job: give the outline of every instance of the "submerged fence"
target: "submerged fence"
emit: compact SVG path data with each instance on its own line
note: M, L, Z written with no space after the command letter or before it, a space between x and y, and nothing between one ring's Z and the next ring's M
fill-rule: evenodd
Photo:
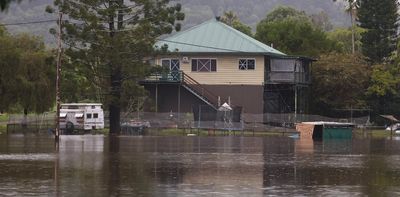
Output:
M287 114L241 114L239 119L233 117L227 113L223 112L218 114L204 114L182 113L176 113L172 112L168 113L138 112L121 113L121 124L122 128L128 127L166 129L172 128L185 129L223 130L224 131L255 131L259 132L278 131L294 131L295 123L301 122L318 121L343 122L350 122L360 126L370 125L369 116L355 117L332 118L318 115L295 114L291 113ZM10 115L7 125L7 132L21 132L48 133L55 128L55 113L44 113L46 114L32 115L25 116L23 115ZM108 113L105 111L105 127L109 127ZM209 117L215 117L215 120L210 120ZM206 119L201 117L207 117Z

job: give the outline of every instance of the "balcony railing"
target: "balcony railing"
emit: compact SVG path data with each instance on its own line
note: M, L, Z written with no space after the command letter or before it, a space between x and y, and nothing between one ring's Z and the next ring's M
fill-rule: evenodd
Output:
M171 72L159 73L154 73L144 79L144 81L149 82L179 82L183 81L183 72L181 71L169 71Z
M296 72L278 71L275 71L267 73L266 82L269 83L294 83L309 84L311 81L309 75L309 74L302 72Z

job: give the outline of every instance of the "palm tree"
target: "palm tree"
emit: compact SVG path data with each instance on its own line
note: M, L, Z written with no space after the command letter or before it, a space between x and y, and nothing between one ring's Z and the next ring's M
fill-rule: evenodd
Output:
M354 55L355 51L355 20L357 16L357 9L359 8L361 1L359 0L346 0L348 4L346 8L346 12L349 13L351 20L352 39L352 52ZM338 0L332 0L335 2Z

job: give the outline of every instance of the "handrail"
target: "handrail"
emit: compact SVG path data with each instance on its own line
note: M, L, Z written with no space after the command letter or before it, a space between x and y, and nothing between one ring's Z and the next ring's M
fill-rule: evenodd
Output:
M201 96L204 97L212 104L216 107L218 108L218 96L215 95L204 87L203 85L199 83L194 79L182 71L182 82L186 84L195 91Z

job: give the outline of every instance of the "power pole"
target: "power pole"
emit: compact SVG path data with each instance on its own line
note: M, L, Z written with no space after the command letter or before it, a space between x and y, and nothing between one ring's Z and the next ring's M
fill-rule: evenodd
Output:
M59 16L58 25L59 29L58 34L58 56L57 61L56 80L56 122L55 137L55 141L57 142L59 141L60 129L60 124L59 120L60 116L60 101L61 103L60 94L60 87L61 67L61 59L62 53L61 38L62 32L61 34L62 28L62 14L60 11Z

